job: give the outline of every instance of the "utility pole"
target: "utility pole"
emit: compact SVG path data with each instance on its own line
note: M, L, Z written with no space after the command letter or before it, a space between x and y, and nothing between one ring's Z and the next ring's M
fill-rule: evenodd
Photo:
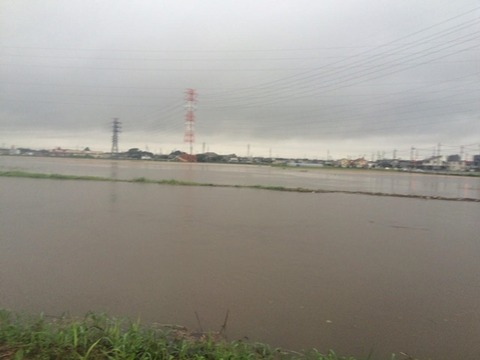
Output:
M410 152L410 160L413 167L414 168L416 168L416 148L412 146Z
M194 114L197 94L195 90L189 88L185 90L185 98L186 102L185 109L186 107L185 122L185 127L184 142L189 143L190 147L190 155L194 154L193 153L193 144L195 139L194 132L194 124L195 118Z
M112 158L117 157L118 157L118 151L119 153L118 146L118 135L121 131L121 122L117 119L119 118L114 118L112 124L113 135L112 136L112 143L111 156Z

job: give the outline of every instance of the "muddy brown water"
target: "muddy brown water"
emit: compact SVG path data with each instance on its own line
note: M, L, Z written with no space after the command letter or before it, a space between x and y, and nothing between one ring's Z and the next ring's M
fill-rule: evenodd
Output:
M202 330L219 330L228 311L227 335L230 340L246 338L296 350L315 347L323 352L333 348L338 353L382 359L393 353L403 352L422 359L480 359L480 236L480 204L476 203L335 194L287 193L261 190L167 186L147 184L0 178L0 307L56 315L66 312L79 315L91 310L153 322L181 324L200 331L195 312L199 315Z

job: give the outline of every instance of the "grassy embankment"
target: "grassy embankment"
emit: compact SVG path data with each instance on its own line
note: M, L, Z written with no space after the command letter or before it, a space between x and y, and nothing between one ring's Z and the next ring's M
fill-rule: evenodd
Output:
M6 310L0 310L0 359L78 359L150 359L181 359L228 359L232 360L239 359L251 360L260 359L279 359L351 360L355 358L338 356L333 352L322 354L316 350L300 353L273 349L266 345L256 343L252 344L241 341L227 342L217 334L193 333L182 327L162 325L143 327L137 322L112 318L102 314L87 314L83 319L61 318L47 319L43 316L30 317L25 315L18 315Z
M22 171L0 171L0 177L32 178L41 179L66 180L98 181L109 182L140 183L166 185L189 186L232 188L253 189L277 191L290 192L313 193L330 193L351 194L377 196L382 196L438 200L480 202L480 199L472 198L456 198L440 196L432 196L401 194L361 191L335 190L313 189L297 187L295 188L280 186L256 185L235 185L225 184L203 183L169 179L155 180L142 177L131 179L117 179L104 177L77 175L50 174L44 173L34 173Z

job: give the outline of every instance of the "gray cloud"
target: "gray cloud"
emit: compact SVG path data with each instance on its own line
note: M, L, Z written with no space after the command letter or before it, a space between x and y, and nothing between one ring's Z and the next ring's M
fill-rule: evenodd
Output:
M447 1L282 1L108 1L52 1L39 2L23 1L4 1L0 5L0 143L28 146L77 146L86 144L105 150L110 149L110 120L116 116L123 122L120 147L149 145L153 149L188 148L183 142L184 88L195 88L198 93L196 120L196 150L200 152L202 142L213 152L242 152L249 143L259 154L297 155L325 156L327 150L335 156L354 156L396 149L407 158L411 146L428 149L442 142L450 152L458 152L462 144L474 152L478 150L480 123L479 77L480 47L479 7L475 0Z

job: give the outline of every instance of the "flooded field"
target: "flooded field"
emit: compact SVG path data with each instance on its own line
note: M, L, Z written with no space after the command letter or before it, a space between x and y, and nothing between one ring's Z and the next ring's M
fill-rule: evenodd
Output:
M230 340L246 338L296 350L314 347L323 351L334 349L337 353L384 358L389 354L403 352L421 359L480 359L480 276L479 203L396 198L364 195L292 193L245 189L191 187L129 183L0 178L0 307L57 315L62 313L83 314L89 310L104 311L117 316L129 316L151 322L182 324L195 329L219 330L228 311L227 335ZM329 186L352 189L371 187L379 191L388 191L388 183L395 184L394 191L430 191L434 194L473 197L479 197L479 178L437 177L437 185L431 185L435 177L421 174L379 174L376 181L374 175L361 172L305 172L256 167L171 164L43 159L12 160L4 156L0 161L0 170L11 169L30 171L119 177L175 178L203 182L280 185L324 188ZM410 176L415 176L416 189L409 188Z
M280 186L327 190L376 192L396 194L427 196L441 196L453 198L469 198L480 199L480 177L465 177L442 175L433 175L421 173L407 173L395 171L370 171L354 169L287 168L264 166L216 164L192 164L164 162L140 161L119 161L76 159L19 157L3 156L0 160L0 170L16 170L45 173L53 173L73 175L88 175L121 179L132 179L142 177L150 179L175 179L179 180L215 184Z

